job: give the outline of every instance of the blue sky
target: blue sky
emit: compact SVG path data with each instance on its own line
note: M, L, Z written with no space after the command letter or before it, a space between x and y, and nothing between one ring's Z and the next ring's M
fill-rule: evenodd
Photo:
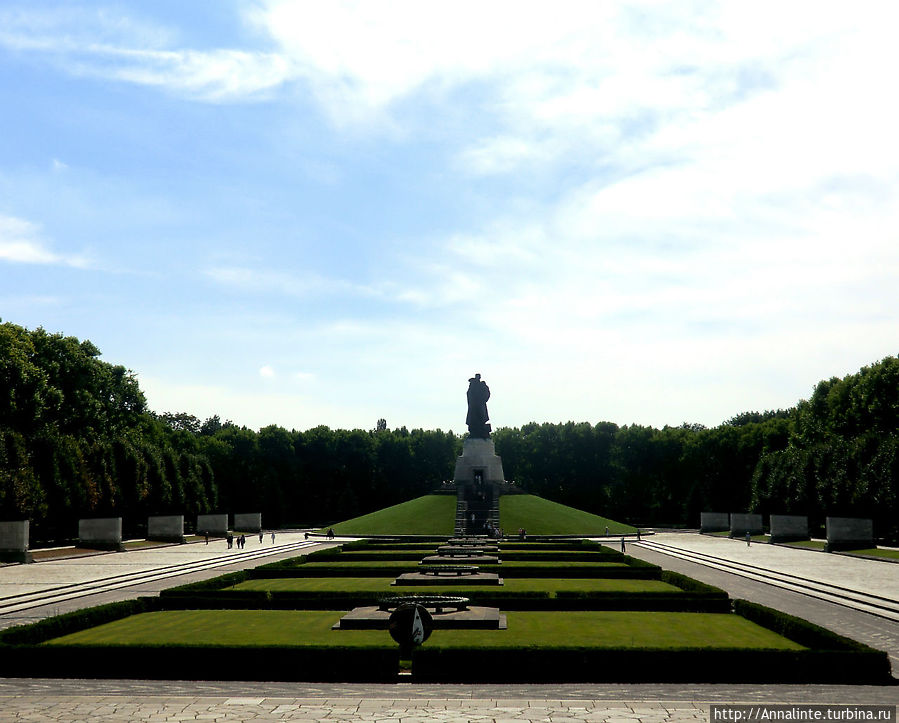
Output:
M689 421L713 426L740 412L791 406L823 378L844 375L897 351L899 312L899 108L893 75L898 64L896 3L512 2L434 4L415 2L6 2L0 8L0 319L93 340L106 360L134 370L153 410L221 416L251 426L370 428L383 416L389 425L464 430L466 379L479 371L494 392L489 406L494 427L569 420L671 425Z

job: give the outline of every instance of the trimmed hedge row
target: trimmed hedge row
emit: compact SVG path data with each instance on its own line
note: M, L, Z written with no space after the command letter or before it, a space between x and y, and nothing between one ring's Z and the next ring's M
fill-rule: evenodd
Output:
M302 648L281 646L240 647L220 646L104 646L54 646L19 645L3 646L0 658L0 675L7 677L63 677L118 678L125 674L134 679L187 680L240 680L396 682L399 665L399 648L319 647Z
M37 645L51 639L101 625L133 615L162 609L160 598L140 597L135 599L83 609L44 619L37 622L0 631L0 650L7 650L12 646ZM0 657L0 663L9 663L5 651Z
M394 566L370 567L360 566L324 566L318 567L300 566L292 568L278 569L266 569L261 567L251 571L251 579L301 578L314 577L396 577L404 573L415 571L419 563L408 563Z
M425 645L413 651L412 672L415 682L465 683L502 682L509 683L544 682L777 682L804 683L817 682L882 684L890 682L889 664L885 657L873 661L865 652L808 650L789 651L733 649L715 650L693 649L590 649L571 647L547 648L486 648L474 649L436 648Z
M587 565L581 566L567 565L563 562L556 565L550 565L543 567L517 565L513 562L508 564L496 565L480 565L480 570L484 572L498 572L504 578L593 578L626 579L659 579L660 568L652 565L646 566L609 567Z
M613 610L730 613L731 605L728 597L707 594L642 592L624 593L604 593L596 591L574 592L559 591L556 595L552 609L563 610Z
M602 562L621 562L623 555L612 551L585 550L581 551L552 551L548 554L535 551L508 551L502 547L498 555L504 562L527 561L558 561L562 562L579 561Z
M834 651L872 654L883 658L889 671L889 660L886 652L880 651L805 620L759 604L740 599L733 600L734 612L757 624L773 631L804 646L826 651Z
M637 592L631 593L575 592L560 592L553 596L548 592L507 592L490 588L479 588L468 590L454 590L452 594L468 597L472 605L494 607L509 611L620 610L723 613L731 612L729 598L711 595L684 593ZM306 591L302 592L253 590L212 590L196 591L177 589L162 593L165 609L310 609L348 610L354 607L373 605L380 597L391 597L401 593L398 589L380 593L370 593L331 591Z
M398 648L391 645L373 648L326 646L303 648L287 646L216 646L212 641L209 646L173 645L89 645L51 646L42 644L49 640L141 613L180 607L160 598L140 598L76 611L37 622L0 631L0 677L70 677L119 678L126 670L129 677L140 679L191 679L393 682L398 674L399 659Z
M673 585L687 592L700 594L704 594L729 599L727 592L721 589L694 579L682 574L673 571L665 570L661 570L659 577L660 581Z
M192 594L207 591L218 591L241 583L252 578L252 570L241 570L204 580L161 590L159 595L163 597L174 594L179 595L185 592Z
M190 594L176 594L165 597L164 609L267 609L326 610L345 611L357 607L375 605L382 598L395 597L407 591L395 590L373 593L314 591L300 592L244 590L217 593L213 591ZM469 598L472 605L496 607L506 610L550 610L559 608L548 592L524 592L506 593L499 591L471 590L451 593ZM414 590L409 590L407 594L415 594Z
M891 684L890 660L887 654L796 617L745 600L735 600L734 612L753 622L811 649L796 651L738 649L612 649L604 650L561 646L554 648L499 648L475 649L422 647L413 651L413 677L418 682L749 682Z
M419 562L423 557L436 554L434 549L411 552L401 551L354 551L344 552L328 550L326 554L315 553L315 558L307 561L322 562L363 562L386 561L398 561Z

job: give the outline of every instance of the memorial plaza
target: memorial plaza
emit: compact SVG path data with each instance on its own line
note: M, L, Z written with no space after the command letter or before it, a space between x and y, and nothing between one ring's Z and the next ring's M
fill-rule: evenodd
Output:
M119 680L0 679L0 720L217 721L263 720L460 721L676 721L709 720L709 706L714 703L898 704L899 686L728 684L383 684L128 680L126 670ZM632 537L626 541L628 553L723 588L732 596L756 601L802 617L889 653L895 676L899 666L899 621L886 609L877 615L864 610L865 602L853 603L853 591L885 601L885 608L899 604L899 568L895 564L807 550L678 532L653 534L638 543ZM0 626L5 627L100 603L157 593L164 588L282 559L347 540L338 537L333 543L298 532L278 532L275 538L250 536L243 550L228 549L223 540L59 559L27 565L0 566ZM825 593L790 585L790 575L841 590L844 597L836 603ZM678 553L705 555L702 565Z

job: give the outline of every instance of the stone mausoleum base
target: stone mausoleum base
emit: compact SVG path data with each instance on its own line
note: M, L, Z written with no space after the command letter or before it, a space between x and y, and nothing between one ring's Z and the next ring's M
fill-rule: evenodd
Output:
M434 629L486 629L503 630L507 629L506 615L500 613L499 608L470 606L466 610L437 613L431 612ZM345 615L332 627L336 630L387 629L390 612L379 610L377 606L356 607Z

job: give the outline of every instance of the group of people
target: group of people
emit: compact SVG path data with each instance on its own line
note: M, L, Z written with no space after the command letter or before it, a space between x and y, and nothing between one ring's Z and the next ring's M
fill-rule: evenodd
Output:
M491 521L487 520L484 525L487 536L491 538L499 539L503 539L504 535L504 530L500 527L494 527Z
M232 549L236 543L237 549L244 549L246 542L246 538L243 534L235 538L233 534L229 533L226 538L227 544L228 549Z
M228 549L232 549L235 543L238 549L243 549L246 544L246 536L242 534L235 538L235 535L229 533L226 538ZM264 543L264 534L261 530L259 533L259 542ZM271 532L271 544L275 543L276 536L275 532Z

